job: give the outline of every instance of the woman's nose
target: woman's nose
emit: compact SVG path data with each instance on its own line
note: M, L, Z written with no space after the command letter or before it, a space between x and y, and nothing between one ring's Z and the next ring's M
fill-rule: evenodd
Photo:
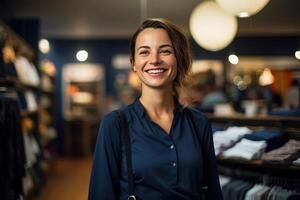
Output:
M150 64L154 65L155 66L159 65L161 62L161 60L158 52L153 52L151 55L150 60Z

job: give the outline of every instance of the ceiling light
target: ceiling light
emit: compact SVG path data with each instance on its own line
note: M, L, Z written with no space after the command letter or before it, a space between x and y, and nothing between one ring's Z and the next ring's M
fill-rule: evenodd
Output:
M190 23L189 23L191 34L194 39L199 45L205 49L212 51L217 51L222 49L226 47L234 38L237 32L237 19L232 15L223 10L216 2L212 1L206 1L199 4L193 11L190 17Z
M228 59L230 63L235 65L238 64L239 60L238 56L237 56L233 54L229 55Z
M43 54L47 54L50 50L50 45L48 40L46 39L42 39L40 40L38 46L39 44L39 49Z
M300 60L300 50L296 50L298 51L295 51L295 55L296 59Z
M262 74L260 75L259 79L259 83L261 86L265 86L270 85L274 82L274 76L272 74L270 69L266 68L265 68Z
M247 12L240 12L239 14L238 12L238 17L243 18L249 17L251 15Z
M80 50L76 53L76 57L78 61L82 62L87 60L88 56L88 52L85 50Z
M226 11L230 13L239 17L248 17L252 15L254 15L264 8L270 0L216 0L217 3ZM245 15L246 12L248 16Z

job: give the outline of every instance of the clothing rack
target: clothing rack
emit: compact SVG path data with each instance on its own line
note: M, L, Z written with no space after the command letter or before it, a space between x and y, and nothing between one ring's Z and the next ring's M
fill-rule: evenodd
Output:
M276 185L289 189L291 188L300 189L300 178L298 177L285 177L285 176L281 174L273 175L268 174L259 172L256 172L252 170L242 169L241 168L237 169L228 168L223 166L222 166L218 168L220 173L223 175L231 177L235 179L239 179L250 182L259 183L270 186Z

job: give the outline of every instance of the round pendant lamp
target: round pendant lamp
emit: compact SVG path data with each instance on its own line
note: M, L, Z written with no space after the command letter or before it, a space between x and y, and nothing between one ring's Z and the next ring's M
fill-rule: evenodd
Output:
M269 1L270 0L216 0L217 3L225 10L230 13L239 17L248 17L257 13L265 7Z
M226 47L234 38L237 32L237 19L232 15L223 10L216 2L212 1L206 1L196 6L192 13L190 17L190 28L191 34L194 39L199 45L205 49L212 51L217 51L222 49Z

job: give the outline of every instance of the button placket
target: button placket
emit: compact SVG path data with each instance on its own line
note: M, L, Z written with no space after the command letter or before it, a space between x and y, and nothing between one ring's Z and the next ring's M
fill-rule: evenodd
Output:
M176 184L178 180L178 163L177 150L174 142L172 138L170 136L170 140L169 143L167 147L169 151L168 153L169 155L169 169L170 177L173 177L169 179L170 183L171 184Z
M176 165L176 162L172 162L172 166L175 167L176 167L177 163Z

